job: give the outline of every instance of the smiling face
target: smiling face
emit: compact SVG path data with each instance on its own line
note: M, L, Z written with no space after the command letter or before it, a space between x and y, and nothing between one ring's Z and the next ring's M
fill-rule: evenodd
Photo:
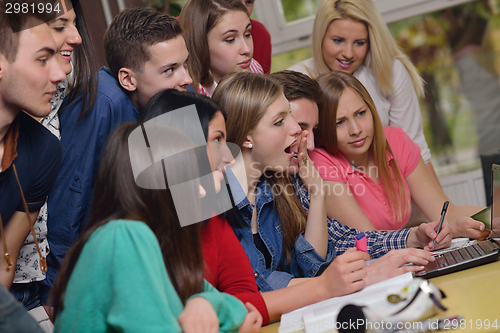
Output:
M336 117L337 135L337 148L348 160L356 166L367 157L373 141L374 131L374 123L372 114L368 106L358 94L350 88L346 88L342 93L339 100Z
M307 130L309 133L307 137L307 150L311 151L315 149L314 142L314 130L316 130L318 126L319 118L319 111L318 107L316 103L306 98L302 98L290 101L290 106L291 114L294 119L299 125L303 131Z
M57 47L47 24L41 22L33 28L19 32L19 42L17 55L12 63L8 62L4 56L0 53L0 107L5 107L9 109L12 114L17 114L20 110L24 110L29 114L36 117L45 117L51 110L51 106L50 101L57 90L57 83L64 81L67 77L56 60L56 55Z
M341 71L349 74L353 74L363 62L368 51L369 45L369 40L367 26L363 23L347 19L335 20L329 25L322 43L323 58L328 67L333 71Z
M207 37L210 56L210 69L217 83L227 74L235 72L249 71L249 68L253 54L253 42L251 32L251 24L248 16L245 12L239 11L228 11L210 31Z
M59 49L58 57L57 57L63 71L67 74L71 73L72 69L71 63L72 55L75 46L81 44L82 40L76 26L76 15L73 9L64 15L59 16L56 20L49 22L49 27L52 31L52 35Z
M226 129L224 117L220 111L218 111L209 122L207 145L207 152L210 160L210 164L213 172L215 191L218 193L221 187L221 183L224 179L224 173L227 165L230 165L234 159L226 143Z
M299 136L301 132L301 128L293 118L290 113L290 106L288 100L281 94L268 108L254 129L250 131L243 146L248 148L248 143L252 143L253 147L245 152L250 155L251 167L261 171L262 173L266 170L281 171L287 171L289 167L298 167L297 153L298 153Z
M157 43L149 47L150 59L145 63L141 72L133 72L132 75L135 81L135 91L132 92L131 97L132 102L138 107L142 109L155 94L162 90L173 88L179 91L187 91L187 87L193 82L188 72L187 67L188 52L184 40L182 36L178 36L173 39Z

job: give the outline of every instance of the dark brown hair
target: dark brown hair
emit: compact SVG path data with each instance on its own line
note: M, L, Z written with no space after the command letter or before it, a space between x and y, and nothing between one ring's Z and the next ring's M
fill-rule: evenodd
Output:
M342 93L347 89L351 89L360 96L370 110L373 118L374 134L371 148L373 152L375 163L380 172L382 182L384 189L388 196L393 215L395 221L402 221L402 217L410 210L408 196L404 186L402 177L395 159L393 157L388 163L387 155L394 156L391 148L387 141L379 116L374 103L371 97L363 85L352 75L336 71L332 71L321 76L317 79L324 96L324 102L321 110L319 114L319 126L315 136L315 143L316 147L325 149L328 153L332 155L336 153L338 149L337 138L337 110ZM393 176L397 183L397 186L394 185Z
M164 13L159 12L152 9L139 7L128 9L123 11L114 18L107 30L104 37L104 46L107 63L112 74L117 80L119 70L125 67L140 73L143 69L145 64L150 58L150 53L149 48L155 44L173 39L181 34L182 30L179 23L175 18Z
M72 273L84 246L94 231L99 227L110 221L118 219L133 219L141 221L148 225L157 237L169 277L181 300L184 304L190 296L201 291L203 286L204 264L201 247L199 223L181 227L178 219L170 189L157 190L145 189L136 185L132 169L130 156L134 154L133 150L129 153L129 136L139 125L135 123L125 123L116 129L109 138L104 151L96 183L91 214L85 231L70 249L65 257L58 277L51 292L50 301L54 308L54 317L63 309L65 292ZM174 176L186 177L192 179L199 177L198 167L184 160L174 159L168 159L173 163L165 167L178 172ZM198 187L195 183L190 190L198 192ZM191 209L195 209L196 205L191 202ZM173 144L179 145L178 141L172 140ZM193 156L188 157L191 161Z
M38 13L37 9L33 13L29 9L27 13L20 12L16 14L13 8L10 13L7 13L6 0L0 0L0 52L11 64L16 59L19 43L19 32L29 27L27 25L30 19L38 19L47 22L55 18L56 13L55 11L49 12ZM53 4L55 0L25 0L21 1L9 1L9 3L24 4L28 4L28 8L31 8L32 4L36 9L37 7L39 3L44 4L48 3Z
M68 95L67 99L59 112L63 112L66 106L75 101L82 101L81 109L79 119L81 119L91 112L97 96L98 85L97 64L94 51L94 47L87 28L86 21L84 13L83 4L80 0L70 0L76 15L76 25L82 41L81 45L75 45L74 50L74 58L72 76L72 81L70 84L72 88Z
M210 66L211 62L207 36L210 31L217 25L223 15L230 11L242 11L249 16L248 11L240 0L189 0L183 8L179 16L179 21L183 29L183 33L190 58L188 64L189 73L193 80L193 86L197 89L199 84L208 87L213 84L214 78L210 71Z
M241 147L248 133L255 128L269 107L283 92L279 83L266 75L244 72L227 74L219 83L212 97L228 114L227 124L227 141L234 143ZM292 250L298 237L305 229L306 213L291 187L287 175L283 172L275 172L267 171L265 177L272 189L280 189L273 194L275 206L279 214L283 235L283 247L288 263L292 258Z
M291 70L286 70L284 71L276 72L269 75L271 77L276 80L282 85L284 94L289 101L293 101L299 99L304 98L317 104L320 109L323 95L317 81L302 73Z

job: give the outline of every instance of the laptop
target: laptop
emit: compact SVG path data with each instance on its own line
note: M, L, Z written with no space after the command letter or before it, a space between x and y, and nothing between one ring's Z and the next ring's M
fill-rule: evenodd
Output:
M479 241L475 244L463 247L435 255L436 260L425 266L424 270L415 274L416 277L431 278L458 271L495 261L500 257L500 244L493 237L500 237L500 165L493 164L492 169L492 206L472 216L474 218L485 222L486 227L491 230L490 237L483 241ZM491 212L485 219L486 212Z

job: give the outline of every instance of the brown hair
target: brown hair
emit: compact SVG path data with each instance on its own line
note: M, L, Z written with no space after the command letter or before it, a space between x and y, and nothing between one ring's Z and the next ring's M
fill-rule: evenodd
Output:
M58 277L51 292L50 300L54 307L54 317L63 309L65 292L72 273L85 244L94 231L99 227L113 220L134 218L143 222L148 225L157 237L169 277L179 297L184 304L190 296L201 291L203 287L204 264L201 247L199 223L181 227L170 189L157 190L145 189L136 185L131 164L131 157L135 156L135 150L143 147L129 147L129 136L139 125L135 123L125 123L116 129L109 138L104 151L96 183L91 215L85 231L70 249L65 257ZM186 159L170 158L165 166L170 172L175 171L174 179L195 179L199 177L198 166L194 163L186 163L197 157L184 155ZM176 130L172 135L172 146L176 145L176 150L180 149L187 138L179 140L181 133ZM198 184L194 184L188 190L198 197ZM190 202L191 209L196 209L196 205ZM172 150L165 141L165 148Z
M104 46L107 62L112 75L117 79L119 70L125 67L140 73L143 69L145 64L150 58L149 48L155 44L170 40L182 34L182 30L178 21L173 17L163 13L147 8L136 7L128 9L123 11L114 18L107 30L104 37Z
M255 128L269 107L283 92L279 83L273 79L260 74L241 72L229 74L222 79L215 90L212 98L228 113L226 125L227 131L227 141L234 143L241 147L248 133ZM293 247L300 233L305 230L306 214L294 192L289 190L291 187L287 176L282 172L276 172L266 171L266 179L272 188L280 188L279 193L273 193L275 206L279 214L283 235L283 247L288 261L291 261Z
M279 82L283 88L285 97L290 101L292 101L303 98L307 99L317 104L319 109L322 101L322 92L317 81L302 73L291 70L286 70L284 71L276 72L268 75Z
M211 62L207 36L210 31L218 24L222 16L229 11L242 11L248 15L248 11L240 0L189 0L183 8L179 16L179 21L183 29L187 48L190 56L188 67L190 75L193 79L193 86L198 90L198 84L208 87L213 84L214 78L210 70L210 66Z
M41 20L47 23L55 18L57 12L53 11L49 13L47 12L40 13L36 10L32 13L30 9L27 13L20 12L16 14L13 8L10 13L7 13L6 0L0 0L0 53L11 63L16 60L19 43L19 32L25 29L29 28L30 19L36 19ZM27 0L22 2L22 4L27 4L29 9L33 4L37 9L38 3L47 4L53 4L55 0ZM8 1L12 4L21 4L19 1Z
M324 96L324 101L319 118L319 126L315 136L315 143L317 147L325 149L328 153L332 155L336 153L338 149L337 144L337 135L336 118L339 101L343 92L347 89L351 89L357 93L362 99L370 110L373 118L374 130L374 136L371 148L373 152L376 166L380 171L381 178L384 189L388 196L393 213L393 218L397 221L402 221L402 217L410 210L408 198L398 166L394 158L387 162L386 153L393 157L393 152L386 139L383 127L373 101L363 85L352 75L341 72L332 71L319 77L318 82ZM394 184L393 179L394 176L397 183L397 188Z

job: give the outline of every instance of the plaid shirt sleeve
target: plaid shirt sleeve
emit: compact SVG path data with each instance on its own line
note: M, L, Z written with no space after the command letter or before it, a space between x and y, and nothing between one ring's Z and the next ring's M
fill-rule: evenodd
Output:
M367 238L368 252L374 259L382 256L391 250L406 248L406 242L410 229L402 229L394 231L371 231L365 232ZM352 247L355 247L355 237L360 231L342 224L334 219L327 218L328 222L329 239L333 241L335 250L335 256L340 255ZM295 175L290 177L290 181L299 200L306 211L308 211L310 200L309 195L299 176Z

